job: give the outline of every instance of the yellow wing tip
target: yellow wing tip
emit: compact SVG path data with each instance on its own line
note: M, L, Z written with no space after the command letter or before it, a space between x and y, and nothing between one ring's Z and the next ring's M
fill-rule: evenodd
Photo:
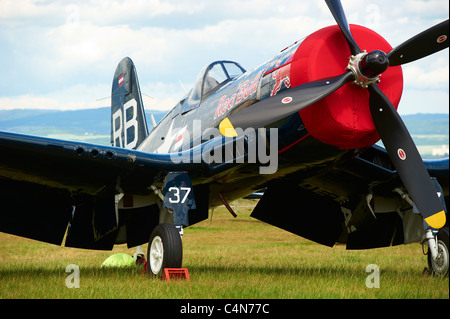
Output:
M430 226L433 228L438 229L442 228L445 225L446 221L446 216L444 210L443 210L439 212L426 218L425 219L425 220L428 224Z
M232 124L228 118L226 118L220 123L219 128L219 129L222 135L226 137L236 137L237 135L237 134Z

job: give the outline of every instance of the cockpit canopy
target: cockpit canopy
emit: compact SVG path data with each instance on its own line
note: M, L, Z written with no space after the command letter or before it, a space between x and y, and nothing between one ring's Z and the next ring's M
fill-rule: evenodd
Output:
M206 66L202 69L197 77L193 88L189 93L182 106L182 113L185 113L199 106L203 98L210 94L230 80L239 76L246 72L238 63L231 61L216 61Z

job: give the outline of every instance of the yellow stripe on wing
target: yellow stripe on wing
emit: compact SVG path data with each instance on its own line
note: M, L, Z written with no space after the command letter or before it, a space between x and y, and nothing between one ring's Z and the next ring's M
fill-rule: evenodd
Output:
M445 225L446 221L446 216L444 210L443 210L439 212L426 218L425 219L425 220L428 224L430 226L433 228L438 229L442 228Z

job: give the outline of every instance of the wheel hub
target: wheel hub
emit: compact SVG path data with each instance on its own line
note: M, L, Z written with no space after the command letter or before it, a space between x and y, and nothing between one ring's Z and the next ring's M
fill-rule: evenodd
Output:
M437 255L435 260L433 260L433 267L435 272L439 274L445 272L445 271L448 267L449 260L448 251L446 250L444 245L440 242L439 241L438 248L438 255Z
M365 50L357 55L353 55L349 57L349 62L346 69L352 71L355 78L354 83L364 88L367 88L369 84L373 83L380 82L380 77L383 72L387 69L389 65L389 61L385 53L379 50L375 50L369 53Z
M150 266L153 273L156 274L160 271L162 266L164 253L163 245L161 237L157 236L155 236L151 244L150 251Z

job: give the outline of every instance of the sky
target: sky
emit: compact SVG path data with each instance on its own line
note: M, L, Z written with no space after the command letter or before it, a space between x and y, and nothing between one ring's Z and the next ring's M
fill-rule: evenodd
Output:
M146 110L170 110L185 94L182 85L189 91L202 67L216 60L234 60L249 70L273 57L282 49L321 28L336 24L324 1L216 0L185 1L181 0L92 0L74 1L28 0L0 0L0 60L3 65L0 80L0 110L19 108L31 108L69 110L109 106L112 80L116 66L123 57L129 56L135 63ZM349 23L362 25L379 33L394 47L420 32L449 18L449 4L447 0L376 0L341 0ZM400 114L431 113L449 113L449 48L439 53L403 66L404 80L404 91L398 110Z

